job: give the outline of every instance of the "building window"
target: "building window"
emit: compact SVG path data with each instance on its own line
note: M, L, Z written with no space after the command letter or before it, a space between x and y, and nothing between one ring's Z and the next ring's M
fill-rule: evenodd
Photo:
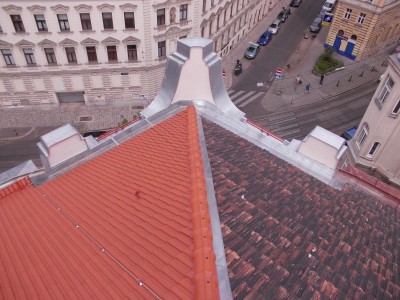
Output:
M368 157L373 158L380 146L380 143L378 142L374 142L374 143L370 149L367 156Z
M160 41L162 42L158 42L158 57L165 57L166 55L166 41Z
M74 47L67 47L65 48L67 57L68 63L77 63L77 60L75 51Z
M0 26L0 33L4 33L3 32L1 25Z
M97 58L96 49L94 46L88 46L90 47L86 47L86 49L89 63L90 62L97 62Z
M365 140L366 136L367 138L368 132L368 126L366 125L365 124L362 128L356 141L356 143L359 149L362 145Z
M115 45L113 46L107 46L107 53L109 62L114 62L118 61L117 52L116 46Z
M57 14L58 22L59 22L59 26L61 31L70 31L70 28L67 14Z
M352 10L353 9L346 9L345 16L344 14L344 19L345 19L349 20L351 16Z
M44 48L44 50L48 64L55 64L57 63L55 53L53 48Z
M182 4L184 5L180 5L180 19L181 21L186 20L187 20L187 15L188 5L186 4Z
M42 14L37 14L39 15L34 15L34 16L38 30L41 31L48 31L48 30L44 15Z
M205 12L206 8L206 0L203 0L202 11L203 12Z
M388 78L385 83L385 84L382 89L378 97L378 101L382 104L385 102L390 92L392 87L393 87L394 83L391 77L388 77Z
M209 37L211 37L212 33L212 27L213 23L214 22L210 21L209 26Z
M346 158L342 165L341 169L344 170L350 165L350 163L348 158Z
M128 61L136 61L138 60L137 55L137 49L136 45L127 45Z
M358 20L358 24L363 24L365 20L366 16L366 14L362 13L360 13Z
M201 30L201 37L205 37L204 36L205 27L202 27Z
M25 29L20 15L10 15L12 21L14 26L14 28L16 32L25 32Z
M158 9L157 12L157 26L160 26L165 25L165 9Z
M391 113L391 115L398 115L400 111L400 100L398 100L396 104Z
M82 30L92 30L91 20L90 18L90 14L88 13L81 13L80 16L82 28Z
M23 51L26 61L28 65L32 65L36 64L36 63L33 52L32 48L27 48L23 49Z
M128 29L133 29L135 28L134 13L135 12L125 12L124 14L125 24L125 28Z
M110 29L108 30L113 29L113 24L112 13L108 12L106 13L102 13L103 23L104 28L105 30Z
M15 65L15 61L14 60L11 52L10 49L2 49L1 51L6 64L7 65Z

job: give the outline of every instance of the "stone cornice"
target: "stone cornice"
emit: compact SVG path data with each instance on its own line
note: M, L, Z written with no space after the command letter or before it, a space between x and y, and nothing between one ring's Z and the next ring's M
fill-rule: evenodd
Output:
M79 5L74 7L76 11L78 11L80 13L90 12L92 8L93 7L88 5L82 4Z
M69 8L68 6L63 6L65 5L57 4L59 5L51 6L50 8L57 13L64 13L68 12Z
M42 13L46 11L46 7L44 6L36 5L31 6L27 7L28 10L34 13Z
M16 14L21 12L22 11L22 7L17 6L13 5L7 5L2 7L7 13L12 14Z
M111 4L103 3L105 4L98 5L97 8L102 12L111 12L113 11L115 7L114 5L109 5Z
M137 9L137 5L135 5L130 3L126 3L124 4L119 6L121 10L126 11L135 10Z

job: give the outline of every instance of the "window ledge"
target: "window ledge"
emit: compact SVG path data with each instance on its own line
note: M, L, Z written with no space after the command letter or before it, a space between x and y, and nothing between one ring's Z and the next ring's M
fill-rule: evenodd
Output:
M20 35L24 36L29 35L28 33L24 31L25 32L15 32L12 34L16 35Z
M122 63L118 61L108 61L106 64L114 65L117 64Z
M187 20L181 20L179 23L180 26L183 26L188 25L189 21Z
M356 23L355 22L355 26L362 27L363 25L364 24Z
M167 30L166 29L166 25L160 25L155 28L159 31Z
M48 34L52 34L52 32L46 31L37 31L36 34L44 34L42 35Z
M56 32L59 34L72 34L73 32L74 31L66 30L63 30L61 31Z
M113 29L105 29L100 31L104 33L105 32L117 32L117 30Z
M97 31L93 30L84 30L80 31L80 33L94 33Z
M382 104L378 99L379 98L376 98L374 99L375 103L379 109L380 110L381 110L383 106L383 102Z
M25 67L31 68L35 68L40 67L40 65L34 64L29 64Z
M10 69L15 68L20 68L18 66L14 64L15 65L6 65L6 68L12 68Z
M76 62L71 62L64 65L67 66L77 66L82 65Z
M135 28L126 28L121 31L126 32L136 32L139 30Z
M139 63L139 61L137 60L127 60L129 61L125 61L125 63Z
M49 67L57 67L62 66L60 64L56 63L53 63L51 64L46 65Z
M389 115L389 117L393 118L397 118L399 114L394 114L392 111Z
M101 63L98 62L88 62L87 65L97 65Z

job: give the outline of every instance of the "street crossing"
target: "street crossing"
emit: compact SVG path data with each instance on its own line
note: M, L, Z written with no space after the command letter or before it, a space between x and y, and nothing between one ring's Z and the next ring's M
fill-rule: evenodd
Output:
M241 108L258 99L260 99L265 96L266 92L254 91L234 90L229 90L228 92L229 96L232 101L237 107Z

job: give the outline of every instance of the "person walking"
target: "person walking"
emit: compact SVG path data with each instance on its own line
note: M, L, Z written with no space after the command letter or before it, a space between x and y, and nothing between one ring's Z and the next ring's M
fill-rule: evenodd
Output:
M320 83L322 86L323 82L325 76L322 74L321 73L319 85Z
M312 84L308 83L305 88L306 88L307 95L308 94L309 94L311 86L311 85Z

